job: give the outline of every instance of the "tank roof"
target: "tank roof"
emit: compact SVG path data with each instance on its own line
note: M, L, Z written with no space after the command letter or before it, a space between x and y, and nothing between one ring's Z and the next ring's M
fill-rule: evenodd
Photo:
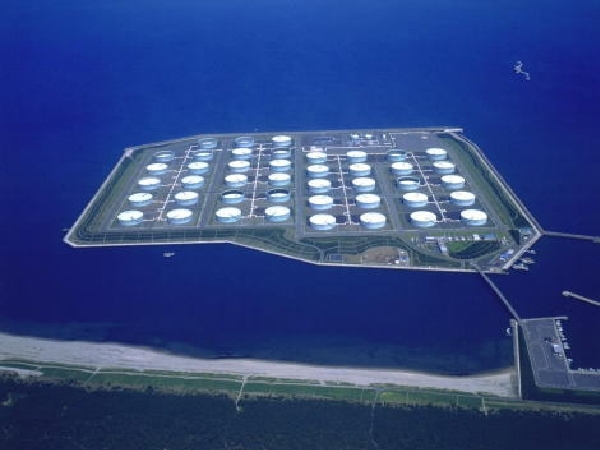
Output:
M134 210L128 210L122 212L117 216L118 220L128 221L133 220L138 220L142 218L143 217L143 213L142 211Z
M175 199L178 200L188 200L195 199L199 197L198 193L189 191L184 191L176 194L175 195Z
M426 151L427 154L436 155L442 155L447 153L447 151L445 149L441 148L430 148L426 149Z
M290 208L282 206L272 206L265 209L265 215L270 216L285 216L289 214L290 214L291 210Z
M433 161L433 166L437 168L444 168L446 169L455 167L454 163L453 163L449 161L435 161L434 163Z
M407 169L412 169L412 167L413 167L411 163L403 161L398 161L400 162L396 162L392 163L391 167L394 169L406 170Z
M322 204L330 203L333 202L333 198L331 196L325 195L315 195L310 197L309 198L309 203Z
M359 202L363 202L368 203L380 201L380 196L375 194L369 193L363 193L365 194L360 194L356 196L356 201Z
M321 178L322 179L312 179L308 181L308 185L311 187L327 187L331 186L331 182L330 180Z
M287 180L291 179L291 175L287 174L279 173L269 174L268 179L271 180L280 181Z
M418 221L422 221L427 222L436 220L436 217L434 213L427 211L416 211L410 214L410 216L411 220Z
M403 199L409 201L424 201L428 200L428 196L426 194L417 192L411 192L403 195Z
M466 220L482 220L487 219L487 214L483 211L476 209L467 209L461 212L461 218L462 218Z
M192 212L190 209L184 208L178 208L170 211L166 213L167 218L174 219L182 219L187 218L192 216Z
M465 191L455 191L457 192L452 192L450 195L451 198L458 200L470 200L475 198L475 196L473 193Z
M349 169L358 171L369 170L371 169L371 166L369 164L363 163L354 163L349 166Z
M241 174L230 174L225 176L225 180L228 181L238 182L245 181L248 179L247 175Z
M333 215L325 214L318 214L310 216L309 221L311 224L318 225L331 225L336 223L336 219Z
M231 207L222 207L224 208L219 208L216 212L217 217L226 218L230 218L237 217L241 216L241 211L239 208Z
M375 223L383 221L385 221L385 217L383 214L376 212L368 212L360 215L360 219L362 222L371 223Z
M352 158L362 157L366 157L367 153L363 151L357 150L351 150L346 153L346 155L347 157Z
M188 166L189 169L204 169L209 167L209 164L206 162L199 161L195 161L188 164Z
M131 201L144 201L152 199L153 195L149 193L135 193L131 195L127 198Z
M161 182L160 178L152 177L142 177L138 182L139 185L147 185L160 184Z
M309 171L316 172L322 172L327 171L330 169L327 167L329 166L316 164L317 165L311 165L307 167L308 172Z
M158 162L157 163L153 163L146 166L146 169L150 171L165 170L169 167L168 166L166 163Z
M187 183L191 184L195 183L199 183L203 181L204 181L204 177L199 175L188 175L184 177L181 180L182 183Z
M374 185L376 181L372 178L364 177L360 177L362 178L356 178L352 180L352 184L354 185L363 186L367 186Z
M442 182L451 183L460 183L465 181L464 177L463 177L459 175L445 175L441 177Z

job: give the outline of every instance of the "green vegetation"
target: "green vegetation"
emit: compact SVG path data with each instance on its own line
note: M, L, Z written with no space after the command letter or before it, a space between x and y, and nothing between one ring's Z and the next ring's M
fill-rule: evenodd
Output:
M500 248L500 244L496 241L477 241L473 242L467 241L455 241L446 243L451 257L462 259L474 259L498 250Z

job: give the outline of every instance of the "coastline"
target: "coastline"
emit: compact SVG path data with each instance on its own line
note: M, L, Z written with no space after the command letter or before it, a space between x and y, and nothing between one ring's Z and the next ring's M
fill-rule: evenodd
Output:
M305 364L246 359L221 359L213 360L181 356L144 347L138 347L113 343L100 343L81 341L63 341L0 333L0 368L3 360L24 360L50 364L62 364L88 367L93 370L105 369L154 370L200 374L204 373L303 380L317 380L322 383L348 383L361 387L373 387L377 385L389 385L406 387L429 388L499 396L500 397L515 398L514 370L509 368L481 375L461 376L446 376L406 370L378 369L321 366Z

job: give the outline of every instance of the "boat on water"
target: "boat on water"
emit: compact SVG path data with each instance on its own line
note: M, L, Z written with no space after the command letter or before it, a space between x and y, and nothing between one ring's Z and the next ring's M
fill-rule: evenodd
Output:
M532 264L536 261L531 258L525 257L526 258L521 258L521 262L525 264Z
M511 266L515 269L520 270L524 270L526 271L530 269L522 263L518 263Z
M528 249L523 252L526 253L534 255L536 254L536 250L532 249Z

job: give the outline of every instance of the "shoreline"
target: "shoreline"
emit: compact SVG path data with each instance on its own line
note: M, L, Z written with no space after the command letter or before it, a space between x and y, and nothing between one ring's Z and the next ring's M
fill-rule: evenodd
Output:
M94 369L127 369L136 371L153 370L200 374L205 373L303 380L317 380L324 383L348 383L361 387L373 387L373 385L388 385L449 390L479 394L483 393L502 397L515 398L514 369L508 368L480 375L458 376L448 376L408 370L327 366L248 359L204 359L177 355L164 351L115 343L101 343L81 341L64 341L0 333L0 367L3 360L25 360L48 364L60 364L76 366L84 366Z

